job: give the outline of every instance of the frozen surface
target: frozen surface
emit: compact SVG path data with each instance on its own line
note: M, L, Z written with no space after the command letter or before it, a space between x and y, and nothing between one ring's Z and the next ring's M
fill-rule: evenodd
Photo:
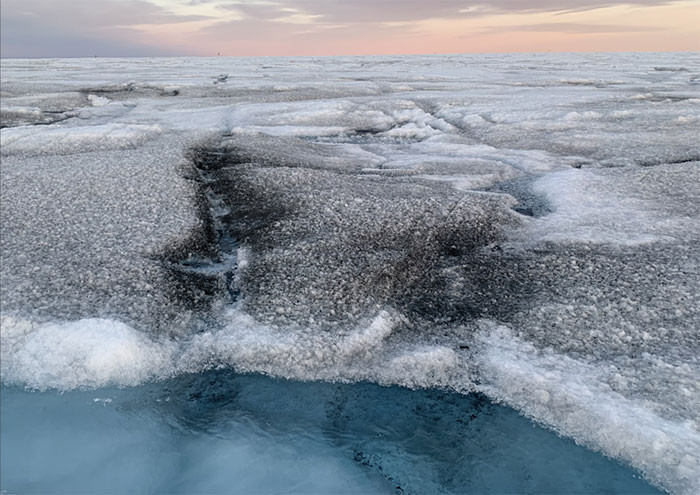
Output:
M676 493L700 491L700 263L700 59L697 54L584 54L286 59L2 60L0 283L3 384L45 391L142 385L222 368L295 379L443 388L464 393L477 392L508 405L565 436L637 468L654 485ZM56 400L46 391L26 400Z

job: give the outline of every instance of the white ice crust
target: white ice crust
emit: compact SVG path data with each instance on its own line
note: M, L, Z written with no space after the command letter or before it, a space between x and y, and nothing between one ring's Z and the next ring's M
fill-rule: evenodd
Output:
M37 389L54 388L65 390L80 387L102 387L108 385L119 385L124 386L137 385L149 379L162 378L172 372L172 353L174 349L173 344L152 342L147 336L118 321L94 318L64 323L35 324L29 321L6 316L1 320L2 354L2 377L8 383L19 383Z
M692 493L700 483L700 426L696 417L682 421L671 421L655 413L640 402L631 400L611 389L606 380L609 370L546 349L542 350L518 338L509 328L486 322L479 338L480 351L478 365L486 383L480 387L482 391L518 409L530 417L581 443L615 457L632 463L654 482L679 493Z
M8 316L2 317L2 375L4 383L25 386L40 390L51 388L66 390L77 388L96 388L110 385L131 386L184 373L230 366L241 372L257 372L297 379L345 381L369 380L385 384L399 384L410 387L447 386L460 375L465 379L467 373L454 350L438 345L407 345L396 348L385 348L385 339L392 333L399 317L384 310L365 325L354 329L339 337L330 333L312 333L302 329L279 329L263 325L237 309L227 311L227 326L175 342L169 339L156 339L119 321L94 318L62 323L39 324L29 320Z

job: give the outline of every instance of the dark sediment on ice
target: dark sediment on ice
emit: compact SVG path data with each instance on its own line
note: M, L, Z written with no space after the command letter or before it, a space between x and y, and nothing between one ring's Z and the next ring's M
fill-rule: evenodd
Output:
M442 274L434 269L441 259L468 256L499 240L502 226L517 224L517 219L509 210L509 200L501 195L461 192L434 182L372 176L336 171L333 163L325 170L323 157L307 149L285 161L285 141L272 139L260 146L246 147L238 138L191 150L191 161L207 178L208 187L225 205L226 213L220 219L227 236L237 239L250 254L248 263L238 275L246 309L260 318L271 322L288 320L308 324L330 321L349 323L388 306L410 315L428 310L426 299L436 304L444 292ZM439 306L430 310L432 318L439 318ZM462 312L473 315L475 310L463 307ZM295 146L306 146L297 140Z

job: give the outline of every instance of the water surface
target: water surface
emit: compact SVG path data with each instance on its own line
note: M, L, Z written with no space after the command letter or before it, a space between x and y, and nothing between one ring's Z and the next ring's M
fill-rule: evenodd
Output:
M362 383L354 385L294 382L221 371L180 377L169 381L133 388L66 392L30 392L14 387L2 388L2 490L11 493L273 493L659 493L629 469L538 426L511 409L494 404L481 395L460 395L437 390L413 390Z

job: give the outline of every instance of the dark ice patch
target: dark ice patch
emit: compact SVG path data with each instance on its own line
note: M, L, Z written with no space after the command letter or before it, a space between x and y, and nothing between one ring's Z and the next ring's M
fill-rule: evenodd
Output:
M141 84L133 82L127 83L83 88L79 91L86 95L95 94L93 95L104 96L116 101L131 100L135 98L150 97L158 97L177 96L181 93L179 89L168 89L164 87Z
M645 103L649 102L656 103L678 103L685 102L688 100L697 98L697 95L687 94L679 94L663 93L657 92L647 97L636 100L639 103Z
M685 153L680 156L673 158L650 159L641 161L638 164L643 167L651 167L665 165L681 164L685 163L700 162L700 154Z
M30 125L48 125L66 120L74 115L64 112L55 112L41 111L33 112L17 111L10 108L0 110L0 129L3 128Z
M518 201L517 205L513 206L513 210L523 215L533 217L540 217L546 215L552 211L550 204L543 196L533 192L531 185L535 178L531 177L525 177L497 183L487 190L491 192L503 193L508 194L513 197Z
M313 144L301 152L298 142L292 156L285 155L277 140L268 139L265 147L259 147L263 138L257 138L248 149L240 141L193 149L190 160L209 175L208 185L229 213L221 218L223 229L252 253L249 265L238 275L245 308L264 321L313 324L323 322L348 323L367 316L386 306L393 307L408 315L437 316L422 301L442 292L441 272L433 270L440 259L473 252L499 239L502 227L515 222L505 197L480 193L461 193L444 184L401 178L362 175L351 171L322 170L323 156L306 161L303 156L312 156Z
M177 142L170 141L162 147L169 151L151 155L142 149L34 158L4 156L0 185L2 200L0 231L0 278L0 299L2 311L39 321L68 321L94 317L117 319L137 329L155 333L182 333L191 329L202 316L208 316L214 303L222 298L223 289L217 280L176 269L179 262L194 253L198 255L213 253L214 236L206 221L195 222L186 209L197 196L190 190L194 184L179 180L171 165L178 157ZM194 207L199 209L201 219L205 219L206 205L195 201ZM169 245L168 251L161 251L163 245ZM178 224L187 230L176 231ZM174 226L162 227L169 222Z
M653 68L655 71L664 72L688 72L689 70L685 67L673 67L657 66Z

